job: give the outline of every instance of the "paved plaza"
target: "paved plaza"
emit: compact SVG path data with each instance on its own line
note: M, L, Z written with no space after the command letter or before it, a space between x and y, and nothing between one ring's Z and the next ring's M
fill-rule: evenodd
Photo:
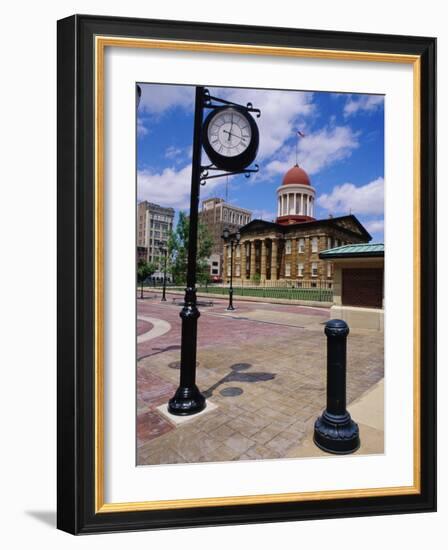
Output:
M323 308L238 301L234 312L226 312L227 300L213 299L213 305L200 307L201 314L198 323L197 385L210 404L202 414L172 419L162 410L178 387L181 325L179 304L173 301L174 294L167 294L167 302L160 302L160 294L148 292L144 300L138 299L137 430L137 464L143 465L318 456L325 454L312 444L312 430L315 419L326 406L326 339L323 326L329 318L329 310ZM376 331L352 330L348 338L347 391L348 409L360 426L361 447L358 454L383 453L383 334Z

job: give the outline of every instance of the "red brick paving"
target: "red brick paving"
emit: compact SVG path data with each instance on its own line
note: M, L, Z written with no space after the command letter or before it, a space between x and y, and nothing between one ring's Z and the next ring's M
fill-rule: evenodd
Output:
M297 328L253 322L253 320L235 320L231 318L208 315L226 313L227 299L213 299L213 307L202 307L198 325L198 348L217 347L239 343L242 345L255 339L267 339L285 332L297 333ZM137 382L139 410L137 414L137 440L139 445L166 433L175 428L154 409L167 401L173 396L177 386L163 378L138 366L137 371ZM139 314L158 318L168 321L173 328L166 334L138 345L138 360L176 350L180 356L181 321L179 315L181 307L172 303L172 296L168 295L168 301L162 304L158 297L154 299L137 300ZM280 310L286 313L304 313L324 319L328 318L328 311L295 306L237 301L235 314L241 315L256 310ZM137 327L138 335L152 329L152 324L138 319Z
M140 335L151 330L153 326L151 322L140 320L142 319L137 319L137 335Z
M179 369L172 368L180 359L181 320L179 314L181 307L172 303L172 296L168 295L165 303L160 303L160 295L155 299L138 300L138 313L167 321L171 324L171 330L163 335L138 345L137 390L138 419L137 426L138 464L149 464L212 461L284 457L291 445L296 445L304 435L304 423L319 414L325 403L325 339L321 325L329 318L329 310L290 305L235 301L237 310L231 315L226 311L227 299L213 299L214 307L200 307L201 315L198 322L198 385L203 392L214 388L212 399L218 409L176 428L154 409L172 398L179 380ZM354 332L350 335L347 396L349 402L367 389L383 376L382 337L374 334L362 335ZM234 363L248 363L248 368L240 371L238 376L228 379ZM233 386L242 391L237 397L223 397L219 391ZM251 384L244 378L255 373L275 375ZM299 326L305 317L312 325L305 329ZM252 313L256 310L266 311L266 315ZM245 315L257 317L244 319Z
M172 425L160 415L157 411L150 410L144 413L138 414L137 419L137 446L139 447L143 444L168 432L173 429Z

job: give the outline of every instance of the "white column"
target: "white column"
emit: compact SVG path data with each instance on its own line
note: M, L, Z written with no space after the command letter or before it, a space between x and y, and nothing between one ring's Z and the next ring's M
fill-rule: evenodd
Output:
M279 217L281 214L281 197L278 197L278 211L277 216Z
M299 211L300 215L303 215L303 193L300 193L300 209Z

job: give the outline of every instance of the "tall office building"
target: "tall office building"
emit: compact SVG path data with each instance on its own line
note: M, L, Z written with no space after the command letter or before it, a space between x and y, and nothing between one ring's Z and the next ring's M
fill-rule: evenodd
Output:
M137 247L145 247L145 251L146 261L153 263L158 267L158 271L154 275L158 277L163 269L163 256L160 251L160 247L167 247L169 235L173 228L173 223L175 212L173 208L169 207L165 207L146 201L141 201L137 207Z

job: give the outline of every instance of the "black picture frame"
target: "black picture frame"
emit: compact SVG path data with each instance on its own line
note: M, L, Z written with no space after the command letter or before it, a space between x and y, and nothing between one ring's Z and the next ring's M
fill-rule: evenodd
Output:
M58 472L58 500L57 523L59 529L75 534L136 530L348 517L436 511L436 181L436 38L261 27L79 15L75 15L58 22L58 376ZM359 497L322 500L225 505L168 509L97 512L95 506L96 473L95 466L95 268L95 198L94 43L96 35L235 44L353 52L367 52L417 56L420 60L420 215L421 219L420 294L420 427L420 491L416 494Z

